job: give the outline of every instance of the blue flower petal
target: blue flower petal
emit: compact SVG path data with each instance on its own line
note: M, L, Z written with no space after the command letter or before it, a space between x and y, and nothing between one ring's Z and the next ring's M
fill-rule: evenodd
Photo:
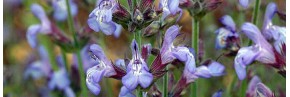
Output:
M255 97L273 97L274 94L273 93L267 86L262 83L258 83L256 87L258 87L256 89L256 93Z
M31 6L31 10L34 15L40 20L44 20L47 19L46 13L45 12L43 8L38 4L32 4Z
M119 97L135 97L135 95L131 92L133 91L128 90L125 86L122 86L120 92Z
M231 31L235 31L236 30L236 26L235 23L231 17L232 16L226 15L224 16L220 19L220 20L222 24L226 26L226 28L230 29Z
M122 82L125 87L130 90L132 90L136 88L138 84L138 76L135 76L133 72L135 71L132 70L128 72L127 73L122 79Z
M242 32L255 43L259 45L270 45L261 33L260 31L254 24L250 23L244 23L241 28Z
M239 0L240 5L245 8L248 8L250 1L248 0Z
M96 44L92 44L90 47L90 52L91 50L93 54L97 56L96 57L100 59L100 60L105 62L106 65L109 65L110 63L110 62L107 58L104 52L100 46Z
M168 5L169 9L172 14L176 14L177 10L179 7L178 8L179 4L179 0L167 0L168 4L167 7Z
M39 25L33 25L29 27L27 33L26 32L26 37L30 46L33 48L36 48L38 46L37 33L38 35L40 28L41 30L41 26Z
M277 7L275 3L272 2L268 4L266 10L264 17L263 31L262 31L264 36L268 39L271 39L272 37L271 33L268 31L266 30L269 30L273 24L272 23L272 19L274 16L277 10Z
M61 90L63 90L67 87L69 87L70 81L67 74L65 69L61 69L53 73L52 78L49 82L49 87L50 89L54 89L55 87Z
M224 74L225 67L221 64L217 62L213 61L214 62L211 62L208 66L209 71L212 77L213 76L220 76Z
M255 91L257 84L261 82L261 81L258 76L254 76L251 80L248 85L247 92L246 91L247 95L249 95L250 97L254 97Z
M142 69L141 72L143 74L139 75L138 81L140 85L144 88L148 88L146 87L150 86L151 82L152 84L153 79L153 75L144 69Z
M76 97L74 92L70 87L66 87L68 88L65 88L64 92L65 92L66 97Z
M251 47L244 47L239 50L237 56L235 58L234 66L237 74L240 80L243 80L246 76L246 66L253 62L258 57L260 53L260 51L258 51L258 48L254 46L249 46Z
M102 78L104 74L104 71L106 71L97 67L99 66L95 66L87 70L86 84L89 89L93 94L98 95L101 89L100 84L99 86L99 82Z
M98 22L96 21L96 17L89 17L88 21L87 22L90 28L96 32L100 32L98 31L100 30Z
M205 78L210 78L211 77L211 73L210 73L208 68L205 66L200 66L196 68L196 72L194 74L200 77Z

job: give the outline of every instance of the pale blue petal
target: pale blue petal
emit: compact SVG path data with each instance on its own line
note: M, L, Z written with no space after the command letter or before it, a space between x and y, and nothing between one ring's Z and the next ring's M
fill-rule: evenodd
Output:
M100 85L98 83L94 83L88 82L90 83L86 82L86 84L91 93L95 94L93 95L98 95L100 93L101 89Z
M112 35L117 29L118 31L117 27L118 26L114 24L116 23L112 21L108 22L98 22L100 30L105 34L108 35Z
M256 87L258 87L256 89L256 93L255 97L273 97L274 94L273 93L267 86L262 83L258 83Z
M119 97L135 97L135 95L131 92L133 91L128 90L125 86L122 86L119 94Z
M228 37L232 36L233 35L232 32L224 28L220 28L216 31L215 32L217 36L216 35L215 48L218 49L222 49L226 47L227 43L226 42L228 41L226 41Z
M247 95L251 95L251 97L254 96L256 87L257 84L261 82L261 81L258 76L254 76L251 80L248 85L247 92L246 91Z
M143 69L142 68L141 73L143 74L139 75L138 81L140 85L144 88L148 88L146 87L150 86L151 82L152 84L153 79L153 75L147 71Z
M70 87L66 87L68 88L65 88L64 92L65 92L66 97L76 97L74 92Z
M168 0L167 3L168 1L168 6L170 11L172 14L176 14L179 4L179 0Z
M234 66L237 74L240 80L243 80L246 76L246 66L253 62L258 57L260 53L260 51L258 51L258 48L254 46L249 46L251 47L244 47L239 50L237 56L235 58Z
M121 34L122 30L122 26L116 23L115 22L116 27L117 27L114 33L113 32L114 36L114 37L118 38Z
M224 16L220 19L220 20L222 24L226 26L226 28L230 29L231 31L235 31L236 30L236 26L235 23L231 17L232 16L226 15Z
M109 65L108 62L107 64L108 60L103 50L100 46L96 44L92 44L90 47L90 51L95 55L97 55L95 56L101 60L106 62L105 64Z
M239 0L240 5L245 8L248 8L250 1L248 0Z
M266 10L264 17L263 32L262 30L264 37L265 35L266 39L270 39L272 38L272 34L268 31L271 27L273 25L272 23L272 19L274 16L277 10L277 7L275 3L272 2L268 4Z
M87 22L90 28L96 32L99 32L100 28L99 29L99 25L96 19L96 17L89 17L89 18Z
M39 31L41 28L41 26L39 25L33 25L29 27L27 33L26 32L26 37L30 46L33 48L36 48L38 45L37 34L38 36Z
M210 78L211 77L211 73L210 73L208 68L205 66L200 66L196 68L196 72L194 74L200 77L205 78Z
M133 74L133 71L128 71L130 72L126 72L128 73L122 78L122 82L125 87L130 90L133 90L137 87L138 83L138 77Z
M208 65L209 72L211 73L211 76L220 76L224 74L225 67L221 64L217 62L214 61L212 62Z
M100 89L99 83L102 78L104 74L104 70L99 69L98 66L95 66L87 70L86 84L89 89L93 94L98 95L100 91L101 87Z
M261 33L259 29L254 24L250 23L244 23L241 28L242 32L255 43L259 45L265 45L269 46L271 44L269 44Z
M46 14L43 8L38 4L32 4L31 6L31 10L34 15L40 20L46 20L47 18Z

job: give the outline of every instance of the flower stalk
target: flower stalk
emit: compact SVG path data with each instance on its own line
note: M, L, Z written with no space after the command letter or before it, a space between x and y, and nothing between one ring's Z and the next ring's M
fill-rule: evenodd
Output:
M198 45L199 33L199 20L192 18L192 29L193 27L192 32L192 46L195 50L197 61L196 59L196 64L198 64L198 51L199 43ZM198 88L197 83L197 81L195 81L195 82L191 84L190 89L192 92L190 93L190 97L197 97L197 86Z
M88 94L86 87L85 77L85 73L83 67L80 51L80 48L77 41L76 36L77 34L73 26L73 19L71 13L71 11L69 10L71 10L69 2L69 0L66 0L66 4L68 11L67 10L68 14L68 21L69 31L73 33L73 37L75 45L76 48L77 46L77 51L76 51L78 63L79 71L80 78L81 92L82 93L84 97L88 97L87 93Z
M141 32L143 31L139 30L134 33L134 37L138 44L138 47L141 48L143 48L140 46L142 46L141 42L142 44L142 39Z

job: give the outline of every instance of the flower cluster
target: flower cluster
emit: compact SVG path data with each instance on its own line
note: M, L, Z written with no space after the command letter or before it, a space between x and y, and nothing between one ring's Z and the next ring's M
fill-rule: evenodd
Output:
M236 57L235 58L235 64L234 62L235 69L240 80L244 79L246 76L246 66L251 64L254 60L256 60L264 64L267 64L279 70L279 73L284 76L286 75L285 67L286 67L285 59L286 55L285 56L286 50L286 39L286 32L285 27L281 27L273 25L272 24L271 20L274 15L277 11L276 12L277 8L275 3L272 3L268 4L264 18L264 25L261 32L254 24L250 23L244 23L241 27L242 32L250 39L254 42L254 44L250 46L246 47L242 47L238 52ZM275 41L271 45L271 40Z

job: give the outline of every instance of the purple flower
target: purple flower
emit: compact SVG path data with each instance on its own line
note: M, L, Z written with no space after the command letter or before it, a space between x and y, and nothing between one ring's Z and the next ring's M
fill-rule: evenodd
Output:
M254 97L257 84L261 82L261 81L258 76L254 76L249 83L246 93L246 96L249 97Z
M175 59L181 60L179 61L185 62L184 73L186 72L190 73L194 73L196 71L195 58L191 52L190 52L188 48L184 47L177 47L172 53L173 56L177 58Z
M246 7L247 9L250 3L250 0L239 0L240 5L246 9Z
M124 86L122 86L119 94L119 97L135 97L135 96L132 91L127 88Z
M220 17L220 22L228 29L231 31L236 31L236 25L232 18L230 17L232 16L226 15L224 16L221 18Z
M264 22L262 32L264 36L267 40L269 40L273 39L274 41L274 46L277 52L279 52L280 54L284 53L282 51L283 47L282 47L286 42L286 27L282 27L278 26L272 24L272 18L274 17L275 13L279 12L278 11L277 6L275 3L269 3L266 9L266 11L264 17Z
M193 72L191 72L185 69L183 73L183 75L186 79L187 80L186 83L190 83L194 81L198 78L209 78L217 76L221 76L225 74L224 73L225 67L221 64L217 62L213 61L211 63L206 66L206 64L204 65L202 65L196 68L197 69Z
M179 80L176 86L173 90L173 94L172 92L173 97L178 96L180 96L182 92L188 85L196 80L196 79L201 78L209 78L215 76L220 76L224 74L225 67L219 63L214 61L209 62L211 63L204 64L200 66L197 68L195 67L195 63L191 63L188 61L193 60L195 59L193 58L187 57L187 58L184 56L189 56L186 54L182 54L182 52L178 52L181 54L174 56L181 56L176 58L181 61L185 62L185 65L192 65L190 66L185 66L183 72L182 76ZM216 95L220 95L222 94L218 94ZM178 54L177 52L176 54ZM182 55L183 57L181 57ZM191 64L188 64L189 63ZM192 68L189 68L190 67Z
M176 38L179 32L179 27L176 25L174 25L169 28L167 30L164 36L164 40L161 48L161 53L160 51L161 56L162 64L164 64L172 62L175 58L172 54L172 50L175 48L173 44L174 39Z
M275 97L272 91L266 86L262 83L258 76L254 76L251 80L248 87L247 91L247 95L245 96L250 97Z
M237 55L235 58L235 62L234 64L236 72L240 80L243 80L246 76L246 69L245 71L246 66L250 64L255 60L256 60L265 64L272 64L276 63L276 61L273 50L272 46L268 43L264 37L256 26L250 23L246 23L242 25L241 29L243 33L255 43L254 45L247 47L243 47L239 50Z
M92 58L91 59L89 47L91 46L88 45L84 47L81 51L81 56L83 64L83 68L85 72L90 68L98 64L99 64L99 62L95 60ZM78 68L78 64L77 57L75 54L74 56L73 59L74 57L74 62L73 67L74 65L77 69Z
M39 54L41 57L41 59L30 64L28 68L25 70L24 77L26 79L31 76L34 80L36 80L42 77L47 77L49 76L51 71L51 67L48 59L48 55L47 52L43 46L39 46L38 48Z
M256 93L255 97L275 97L273 92L265 85L262 83L258 83L256 87Z
M67 11L68 9L66 5L66 0L53 0L52 3L54 10L53 16L55 20L59 21L63 21L67 19L68 15ZM69 0L70 8L71 8L71 12L72 16L73 16L77 15L78 9L76 4L71 0Z
M183 9L179 8L179 0L161 0L159 5L160 7L160 9L161 7L163 11L162 14L163 12L162 19L163 21L167 16L171 14L174 15L179 12L181 12L180 17L179 15L179 19L182 14L182 10ZM177 20L179 20L178 18Z
M221 22L225 27L224 29L224 27L220 28L215 32L217 36L216 39L216 44L215 42L216 46L215 44L216 49L230 49L232 51L237 51L239 48L239 46L237 42L239 42L239 36L237 32L236 34L236 27L235 23L232 18L228 15L223 16L220 20Z
M45 12L41 6L37 4L32 4L31 6L31 10L35 17L36 16L41 22L41 24L39 24L33 25L28 28L26 36L28 41L28 42L32 48L34 48L39 45L38 44L37 37L38 33L48 34L51 33L50 22Z
M112 68L112 63L108 60L100 46L96 44L94 44L90 46L90 49L94 55L93 57L96 62L97 60L99 64L88 69L87 71L86 84L89 89L93 94L98 95L101 89L100 85L98 84L100 80L104 77L109 77L115 74L116 73L113 67Z
M60 90L63 90L65 93L67 97L75 97L75 95L73 91L70 87L69 84L70 86L70 81L68 77L68 75L65 69L63 68L61 68L57 71L56 71L53 73L51 78L49 82L48 81L48 86L50 89L54 89L56 88Z
M105 34L108 35L112 35L112 33L115 37L119 37L120 34L122 29L121 25L118 24L113 21L112 20L112 15L117 3L115 0L99 0L97 4L97 7L90 13L89 18L87 22L90 28L97 32L101 31Z
M127 67L127 74L122 78L122 82L125 87L126 88L130 91L134 90L139 84L142 88L147 88L151 83L153 80L153 76L149 71L147 64L141 56L140 52L139 51L138 45L134 39L131 45L132 53L132 58L130 62Z

